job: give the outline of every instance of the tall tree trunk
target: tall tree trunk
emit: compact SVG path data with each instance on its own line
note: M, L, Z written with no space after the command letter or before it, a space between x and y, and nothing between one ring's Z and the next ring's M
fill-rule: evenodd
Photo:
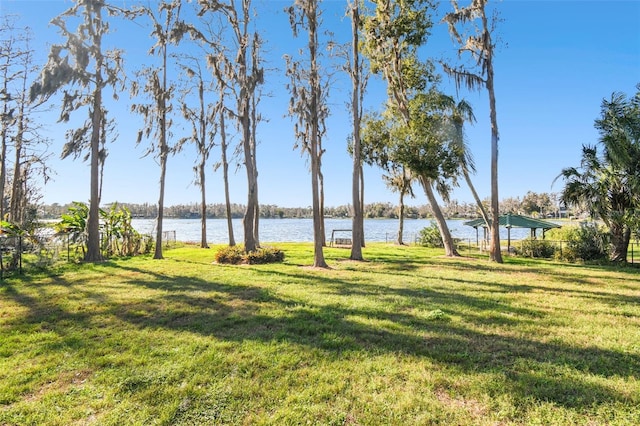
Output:
M223 178L225 198L225 206L228 234L229 246L233 247L236 245L234 235L232 217L229 185L228 170L229 166L227 158L227 149L226 132L225 119L224 96L224 85L220 84L220 100L221 104L219 121L220 119L221 143L221 156L223 172Z
M90 202L87 223L87 251L85 254L85 261L92 262L100 261L103 259L101 254L100 245L99 213L100 195L100 156L99 152L101 137L100 133L103 128L102 123L103 118L102 101L102 90L103 84L101 72L102 68L102 57L98 55L96 67L96 80L95 84L96 88L94 94L91 119L92 123L90 164ZM101 51L99 36L95 36L94 44L97 50ZM100 19L99 8L96 17L99 22Z
M257 157L257 143L256 139L257 129L257 121L258 121L256 112L257 110L255 90L253 90L251 98L251 158L253 163L254 179L254 185L255 189L254 196L255 199L254 204L254 218L253 231L256 248L260 248L259 230L260 210L258 194L258 180ZM251 51L253 52L252 58L255 58L255 50Z
M324 183L324 177L321 168L322 162L320 153L318 160L318 175L319 193L320 217L320 224L322 240L322 246L326 248L326 240L325 217L325 206Z
M360 202L362 218L362 221L360 221L360 225L362 238L362 247L365 247L364 221L364 210L365 206L364 199L364 176L363 167L361 163L359 170L360 178Z
M20 95L18 100L19 104L19 110L17 118L17 127L14 139L14 146L15 156L13 182L11 195L10 212L11 221L15 223L23 224L25 219L24 214L26 206L26 179L26 171L22 168L23 144L26 124L25 114L25 110L28 101L27 96L28 72L28 68L25 62L25 67L22 79L22 85ZM4 194L4 180L0 178L2 182L2 190L0 194ZM2 153L4 159L5 152Z
M353 156L352 189L353 216L352 223L352 242L350 260L363 260L362 249L364 245L363 224L363 207L361 203L361 170L362 166L360 129L361 123L360 109L361 83L359 51L359 28L360 24L359 5L359 1L355 0L350 6L352 29L352 68L351 72L352 82L352 101L351 101L353 124Z
M486 75L486 87L489 95L490 109L491 133L491 208L492 220L490 250L490 259L498 263L503 263L500 240L499 229L499 214L498 171L498 147L499 135L497 118L496 103L494 85L494 77L492 55L493 53L492 48L486 52L487 56L486 64L487 68ZM485 29L485 36L489 45L491 45L490 36L487 30L488 27L486 15L483 6L482 11L483 28Z
M312 198L314 233L314 267L328 267L324 258L323 249L323 245L325 238L322 225L322 216L319 184L321 146L319 140L319 103L320 89L317 60L317 48L318 44L317 29L317 2L311 1L308 21L309 29L310 73L311 99L309 120L311 129L310 142L311 169L312 181Z
M314 137L312 135L312 145L311 159L312 191L313 229L314 227L314 267L328 267L324 258L323 249L324 235L322 227L322 220L320 208L320 201L318 175L318 166L316 146L315 142L313 142Z
M199 116L200 149L201 160L199 166L199 180L201 192L201 248L209 248L207 241L207 215L206 192L206 169L205 171L207 157L208 157L210 149L207 140L207 125L206 108L204 98L204 82L199 74L199 79L198 90L200 107Z
M400 192L398 210L398 217L399 221L398 226L398 230L396 240L396 245L404 245L403 237L404 227L404 222L405 208L404 201L405 189L401 188Z
M4 96L2 116L0 118L1 131L0 150L0 218L4 218L5 214L4 210L4 196L6 181L6 163L7 145L9 121L9 113L8 96ZM6 54L6 63L3 67L3 93L8 94L8 71L10 59L10 55Z
M246 171L248 188L247 195L247 204L243 221L245 253L251 252L257 249L254 230L255 222L257 190L256 179L256 172L254 169L254 163L251 136L250 109L250 97L248 85L248 79L246 67L246 46L242 46L238 56L238 61L241 65L241 79L243 87L239 104L239 117L242 133L242 139L244 154L244 162Z
M156 242L155 246L154 259L163 259L163 226L164 204L165 183L166 171L166 167L168 154L166 144L161 144L160 165L161 171L159 185L160 183L160 190L158 202L158 209L156 221Z
M224 129L223 131L222 141L221 143L222 155L223 179L224 183L225 203L226 218L227 222L228 234L229 246L236 246L234 235L231 206L229 185L228 170L229 165L227 160L226 153L227 146L226 145L226 136L224 136ZM224 128L224 124L222 124L222 130ZM222 123L224 120L222 118Z
M15 138L15 144L14 148L15 152L15 157L13 179L10 204L10 220L15 223L23 223L23 218L21 212L22 200L24 196L23 188L22 159L22 145L24 129L24 119L23 114L25 106L21 105L18 117L18 126Z
M247 176L248 187L247 204L243 220L244 238L245 252L250 252L255 251L257 247L255 239L255 235L254 231L255 221L256 205L255 201L256 189L253 166L253 162L251 158L251 152L249 139L250 135L248 123L248 116L241 116L243 131L243 137L248 139L244 141L245 159L245 165Z
M159 143L160 157L160 166L161 170L160 179L160 191L158 203L158 213L156 227L156 242L154 255L153 259L163 259L163 248L162 244L163 230L163 217L166 173L166 167L169 153L169 149L167 143L167 110L165 96L158 97L158 107L160 114L160 139ZM167 47L165 43L163 47L162 90L163 95L167 93Z
M444 246L446 256L452 257L456 256L460 256L456 249L455 244L452 237L446 222L446 220L437 202L432 186L432 181L421 176L420 181L425 191L425 193L430 204L434 215L434 218L439 229Z
M209 248L207 241L207 210L206 201L205 178L205 161L204 157L203 157L199 166L199 175L201 194L201 242L200 244L201 248Z

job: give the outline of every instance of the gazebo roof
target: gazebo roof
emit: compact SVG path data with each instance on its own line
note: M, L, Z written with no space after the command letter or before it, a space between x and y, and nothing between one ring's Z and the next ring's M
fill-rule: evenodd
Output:
M508 228L520 228L541 229L546 230L554 228L560 228L561 226L554 223L533 218L514 214L507 214L499 216L499 225ZM464 225L473 226L471 227L477 228L481 226L484 227L485 225L484 219L480 218L465 222Z

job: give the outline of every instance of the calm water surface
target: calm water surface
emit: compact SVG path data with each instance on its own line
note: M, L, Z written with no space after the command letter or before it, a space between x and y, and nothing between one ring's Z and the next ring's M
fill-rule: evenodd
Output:
M313 219L260 219L260 241L265 243L272 242L313 242ZM375 242L395 241L398 228L398 219L369 219L364 221L366 241ZM200 241L200 219L165 219L163 223L163 231L175 231L177 240L186 242ZM211 244L228 242L226 219L207 219L207 241ZM414 242L421 229L430 225L431 219L405 219L403 239L406 243ZM448 225L454 238L476 241L476 231L473 227L463 225L464 220L448 220ZM327 242L331 237L332 229L351 229L352 219L338 219L326 218L325 223ZM150 234L155 233L155 219L133 219L133 227L141 233ZM243 238L242 219L233 219L234 236L237 242L242 242ZM530 230L514 228L511 232L511 240L526 238L530 235ZM506 228L501 228L501 239L507 240L507 232ZM336 237L349 237L348 233L336 233ZM480 229L480 238L482 238L482 229ZM537 235L541 235L540 229Z

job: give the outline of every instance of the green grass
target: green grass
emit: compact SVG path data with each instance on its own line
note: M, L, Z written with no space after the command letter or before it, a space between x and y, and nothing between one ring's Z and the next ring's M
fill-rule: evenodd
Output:
M348 249L325 249L331 270L312 269L311 244L277 244L287 253L284 264L227 266L212 264L214 250L183 247L165 251L166 259L135 258L95 264L64 265L53 272L12 277L0 283L0 425L244 424L393 425L433 424L484 425L500 424L613 425L640 424L640 269L584 266L508 257L502 266L481 257L445 259L439 250L372 244L363 251L367 262L350 262Z

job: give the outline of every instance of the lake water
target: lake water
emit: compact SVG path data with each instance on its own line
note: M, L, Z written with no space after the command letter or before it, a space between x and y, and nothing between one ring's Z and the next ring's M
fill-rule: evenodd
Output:
M313 219L260 219L259 233L261 242L265 243L274 242L313 242ZM364 223L365 240L371 242L393 242L397 233L398 225L398 219L366 219ZM200 219L165 219L163 223L163 231L175 231L176 240L186 242L200 242ZM226 219L207 219L207 241L211 244L228 242ZM403 237L404 243L411 243L415 241L421 229L430 225L431 219L405 219ZM462 225L466 220L447 220L448 225L454 238L476 241L476 231L473 227ZM328 243L333 229L351 229L352 225L351 219L342 219L326 218L325 224ZM133 225L135 229L144 234L153 234L155 230L155 219L133 219ZM242 219L234 219L233 224L235 241L239 243L243 241ZM530 229L514 228L511 232L511 239L516 240L529 237ZM507 232L506 228L501 228L501 239L507 240ZM336 233L336 237L351 237L348 233ZM482 229L479 229L479 235L482 240ZM537 235L542 235L539 229Z

